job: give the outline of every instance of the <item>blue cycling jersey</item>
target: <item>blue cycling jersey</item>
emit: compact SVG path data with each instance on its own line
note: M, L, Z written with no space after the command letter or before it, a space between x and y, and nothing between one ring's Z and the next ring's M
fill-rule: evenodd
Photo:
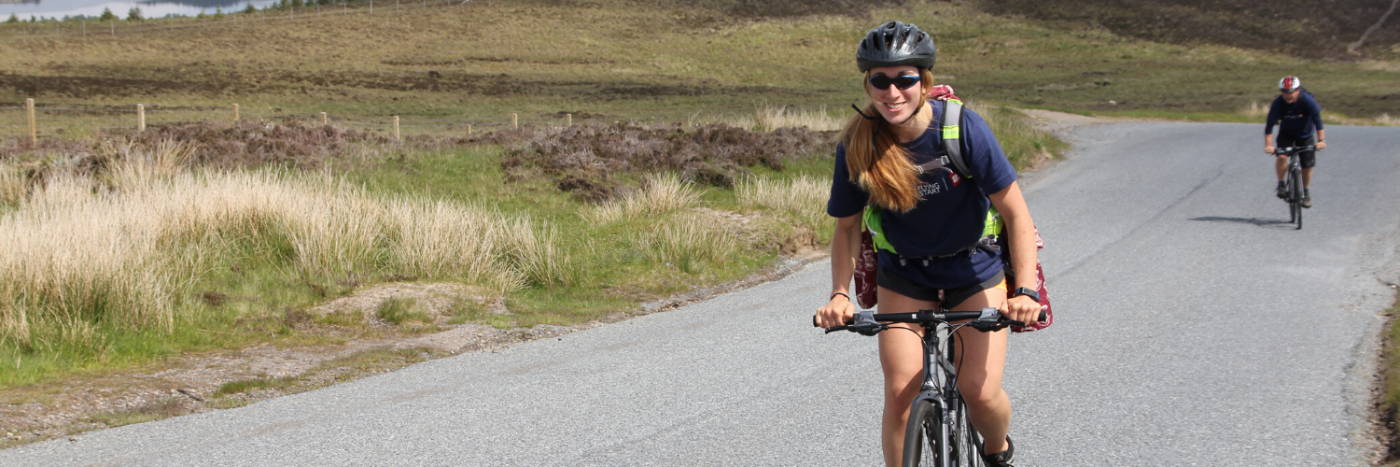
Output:
M1016 180L1017 175L985 121L973 111L965 109L961 130L964 156L973 176L973 180L958 180L943 171L920 174L919 192L922 198L912 211L905 213L886 211L882 217L882 232L899 254L880 251L879 267L931 288L953 288L987 281L1001 271L1000 253L983 250L941 258L931 258L926 266L922 259L901 264L900 257L934 257L957 253L980 240L990 202L986 196L1003 190ZM845 146L837 145L833 182L827 212L834 217L847 217L861 213L868 201L868 194L849 179ZM943 156L941 124L936 118L930 128L914 140L903 144L917 165ZM934 116L942 115L943 101L932 101Z
M1272 134L1275 125L1279 125L1279 137L1285 136L1297 140L1306 139L1312 136L1315 131L1324 129L1318 104L1310 93L1305 91L1299 93L1299 98L1292 104L1288 104L1281 95L1275 99L1270 107L1266 123L1266 135Z

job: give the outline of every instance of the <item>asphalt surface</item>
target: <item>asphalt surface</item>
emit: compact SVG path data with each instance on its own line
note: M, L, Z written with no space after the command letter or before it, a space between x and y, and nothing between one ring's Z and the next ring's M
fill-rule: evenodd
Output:
M1042 253L1057 319L1049 330L1013 336L1006 383L1014 405L1013 433L1021 466L1276 466L1369 465L1378 447L1370 430L1369 400L1383 310L1392 303L1400 267L1400 128L1329 126L1330 148L1320 154L1313 201L1301 232L1288 226L1286 205L1273 196L1272 161L1262 153L1261 125L1135 123L1091 125L1069 131L1076 148L1068 161L1023 180L1034 217L1049 245ZM419 364L404 370L244 407L82 434L79 441L55 440L0 451L0 465L268 466L272 465L489 466L694 465L881 466L878 433L881 387L874 339L850 334L825 335L810 327L810 316L830 291L827 263L821 261L786 278L682 308L490 353L473 353Z

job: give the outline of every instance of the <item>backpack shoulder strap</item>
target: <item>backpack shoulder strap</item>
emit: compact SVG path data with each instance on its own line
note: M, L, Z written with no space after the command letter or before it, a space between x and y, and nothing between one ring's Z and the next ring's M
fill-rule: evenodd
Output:
M942 119L942 141L944 150L952 170L964 179L971 179L972 175L962 153L960 130L964 105L957 99L949 99L945 103Z

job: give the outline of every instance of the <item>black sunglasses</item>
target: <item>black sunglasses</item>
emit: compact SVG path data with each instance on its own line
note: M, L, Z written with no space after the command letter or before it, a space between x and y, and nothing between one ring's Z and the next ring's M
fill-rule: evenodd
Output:
M922 79L917 75L904 75L893 78L888 77L884 75L872 75L869 80L871 84L874 88L882 90L887 89L891 84L895 85L897 89L903 90L908 89L919 83Z

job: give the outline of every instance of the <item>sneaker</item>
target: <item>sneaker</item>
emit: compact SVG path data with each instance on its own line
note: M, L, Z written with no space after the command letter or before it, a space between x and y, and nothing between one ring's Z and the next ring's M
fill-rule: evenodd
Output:
M1310 194L1305 192L1303 197L1301 201L1302 208L1312 208L1312 203L1311 199Z
M1282 199L1286 199L1288 195L1288 189L1284 184L1280 183L1277 187L1276 193L1278 198Z
M1007 438L1007 449L1002 452L994 454L982 454L982 458L985 464L990 467L1014 467L1013 459L1014 453L1014 446L1009 436Z

